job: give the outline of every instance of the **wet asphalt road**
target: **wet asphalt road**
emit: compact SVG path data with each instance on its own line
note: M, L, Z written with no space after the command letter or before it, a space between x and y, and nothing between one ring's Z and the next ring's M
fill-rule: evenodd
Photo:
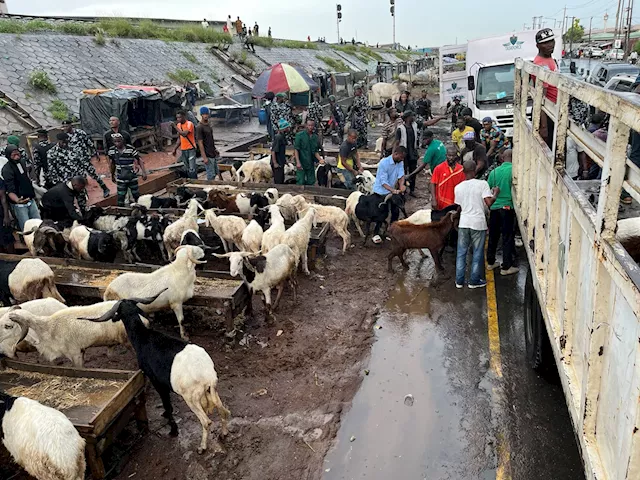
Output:
M456 289L452 278L454 259L453 253L445 254L445 273L434 281L431 258L422 261L416 251L409 255L411 267L407 273L396 273L396 286L380 315L375 332L377 338L367 367L369 371L342 422L334 447L325 458L324 479L403 479L457 480L470 479L531 480L542 479L583 480L582 466L559 381L539 378L524 362L523 308L524 270L512 277L495 276L503 378L499 379L490 365L486 291Z

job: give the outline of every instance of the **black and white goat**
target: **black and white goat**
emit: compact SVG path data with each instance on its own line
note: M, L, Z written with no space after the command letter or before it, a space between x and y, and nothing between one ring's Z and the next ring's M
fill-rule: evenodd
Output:
M364 239L363 245L365 245L369 236L371 222L375 224L374 231L374 235L379 235L382 225L387 226L387 219L390 213L393 215L402 212L406 219L405 201L404 196L399 194L388 194L381 203L379 195L364 195L360 192L352 192L348 198L346 204L345 211L350 218L353 219L360 234ZM366 233L363 232L357 220L365 221L365 227Z
M25 397L15 397L0 391L0 439L16 463L22 467L32 476L41 480L84 480L86 464L85 457L85 441L65 414Z
M190 200L194 198L201 202L207 201L208 192L204 190L200 189L191 189L185 186L177 187L175 197L177 201L179 206L185 205Z
M148 209L173 208L178 208L178 201L176 198L168 197L159 197L149 194L145 195L141 195L135 203L136 204L146 207Z
M160 397L165 411L163 416L168 419L171 428L170 436L178 436L178 428L173 416L170 394L172 391L180 395L197 417L202 426L202 439L197 453L203 453L207 447L208 430L212 422L209 417L217 407L221 420L223 437L227 434L227 423L230 413L224 406L216 390L218 379L212 359L202 347L169 336L145 326L139 316L144 314L138 304L151 305L164 291L152 298L120 300L107 312L98 319L87 319L95 322L120 321L124 324L129 340L136 353L139 367L150 380Z
M115 259L118 252L126 243L126 234L120 229L112 233L94 229L81 225L76 225L71 231L69 238L69 245L72 256L77 259L94 261L112 263ZM128 217L121 217L126 219Z

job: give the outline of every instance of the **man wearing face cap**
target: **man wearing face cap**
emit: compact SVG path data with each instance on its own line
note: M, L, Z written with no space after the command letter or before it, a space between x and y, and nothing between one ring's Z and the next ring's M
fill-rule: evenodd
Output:
M20 151L15 145L9 144L5 150L5 155L8 161L2 169L2 174L6 187L6 192L12 209L20 230L23 230L25 222L30 219L39 219L40 215L35 200L35 191L27 173L27 165L21 157Z
M468 160L473 160L476 165L476 178L480 179L487 169L487 157L486 148L481 144L476 141L475 132L468 132L464 134L463 139L465 146L461 152L461 156L463 163Z
M553 30L548 28L544 28L536 33L536 45L538 49L538 54L534 59L533 63L551 71L557 71L558 67L556 61L552 57L555 46L555 40ZM553 122L542 109L541 112L539 133L551 149L552 146L554 127ZM547 101L551 102L555 104L557 101L558 91L557 87L544 83L543 85ZM532 77L535 82L535 76Z

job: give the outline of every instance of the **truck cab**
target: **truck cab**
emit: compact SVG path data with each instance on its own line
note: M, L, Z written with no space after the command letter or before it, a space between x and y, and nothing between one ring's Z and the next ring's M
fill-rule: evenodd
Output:
M467 77L468 89L467 106L472 109L474 118L481 119L485 117L491 117L497 126L503 130L508 138L513 136L514 71L515 58L522 58L526 60L533 60L538 52L535 39L536 30L529 30L504 35L473 40L467 43ZM558 30L555 34L557 38L553 58L558 62L561 58L562 46L561 35ZM528 114L532 110L528 107Z

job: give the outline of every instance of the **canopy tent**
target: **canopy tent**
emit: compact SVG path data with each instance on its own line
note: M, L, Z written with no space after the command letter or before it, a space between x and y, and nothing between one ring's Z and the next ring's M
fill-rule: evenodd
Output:
M80 100L80 120L83 129L91 135L102 135L109 127L109 118L113 116L118 117L122 128L130 132L137 127L149 126L154 127L169 119L173 119L176 110L180 109L183 102L183 90L173 87L125 86L121 86L116 89L95 91L89 90L82 91L84 95Z
M263 71L255 83L252 93L255 98L263 98L267 92L272 92L275 94L282 92L287 92L293 94L318 90L319 87L317 83L307 75L301 67L284 63L278 63Z

